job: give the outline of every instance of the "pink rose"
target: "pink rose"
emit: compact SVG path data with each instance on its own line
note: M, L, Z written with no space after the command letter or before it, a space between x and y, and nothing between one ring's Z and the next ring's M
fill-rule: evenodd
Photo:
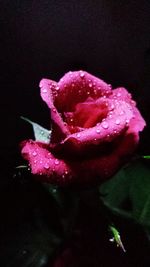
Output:
M47 79L42 79L40 83L41 93L41 97L47 104L51 111L52 129L52 135L50 144L29 140L22 143L22 154L25 159L28 160L33 174L37 175L41 181L64 185L72 183L82 183L94 181L103 181L112 176L122 165L134 151L139 140L139 132L143 130L145 122L137 108L135 103L126 89L122 87L112 90L111 86L100 79L84 71L74 71L66 74L57 82Z

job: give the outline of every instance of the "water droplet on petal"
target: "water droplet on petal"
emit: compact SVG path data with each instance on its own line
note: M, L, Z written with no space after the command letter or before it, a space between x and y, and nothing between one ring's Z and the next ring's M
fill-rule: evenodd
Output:
M47 93L47 89L44 88L42 91L43 93Z
M121 93L119 91L117 94L117 97L120 97L121 95Z
M111 90L112 89L112 85L110 84L108 84L108 86Z
M129 122L129 119L126 119L126 124L130 123Z
M56 86L56 90L58 91L60 89L59 86Z
M35 151L33 151L32 155L35 156L37 155L37 152Z
M89 85L90 88L94 85L90 82Z
M62 179L65 179L65 174L62 174Z
M134 106L136 106L136 102L133 100L131 100L131 104Z
M44 167L45 169L49 169L49 164L47 163L45 163Z
M42 135L44 135L44 131L42 129L40 133Z
M81 136L79 132L77 135L78 138Z
M82 78L86 75L85 74L82 70L80 73L80 77Z
M105 121L104 120L101 124L101 125L104 129L108 129L109 126L107 122Z
M98 133L100 133L100 129L98 127L96 130L96 133L100 134Z
M114 110L115 107L114 104L111 104L110 106L110 110Z
M118 119L117 118L115 122L118 126L120 124L120 120Z
M57 158L55 161L55 165L58 165L59 164L59 160Z
M54 108L52 108L52 110L55 114L56 113L56 109Z
M120 115L124 115L124 111L122 111L124 110L120 111L119 115L120 113Z

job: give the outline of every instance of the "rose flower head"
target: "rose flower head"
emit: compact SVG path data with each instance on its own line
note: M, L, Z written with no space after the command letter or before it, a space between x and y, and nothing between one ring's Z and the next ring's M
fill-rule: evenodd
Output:
M40 83L41 96L48 106L50 110L51 118L51 130L52 128L51 140L49 143L30 140L22 142L22 155L29 163L32 172L36 177L42 181L52 183L57 185L80 184L95 182L102 182L111 177L130 157L134 151L139 141L139 132L143 130L145 122L137 108L136 104L131 95L125 88L121 87L112 90L111 86L100 79L82 70L70 72L66 74L57 82L47 79L42 79Z

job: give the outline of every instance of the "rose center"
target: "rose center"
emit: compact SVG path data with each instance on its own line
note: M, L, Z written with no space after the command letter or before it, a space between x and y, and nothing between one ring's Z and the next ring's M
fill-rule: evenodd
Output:
M74 129L74 133L76 127L84 128L88 128L93 127L98 123L102 121L103 119L107 117L108 111L108 104L106 100L100 99L99 99L96 101L90 98L91 99L87 99L85 102L76 104L74 111L75 112L68 112L64 114L65 116L65 118L64 118L68 125L69 126L70 126Z

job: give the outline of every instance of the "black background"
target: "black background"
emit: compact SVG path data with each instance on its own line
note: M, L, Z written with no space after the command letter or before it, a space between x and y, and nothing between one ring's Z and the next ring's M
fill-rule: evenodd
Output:
M58 80L69 70L74 70L83 69L103 79L114 87L119 86L125 86L133 95L138 104L138 106L148 124L150 123L150 95L149 91L150 81L150 1L129 1L117 0L113 1L91 0L83 0L57 1L53 0L30 1L4 0L0 2L0 20L1 28L0 57L1 71L0 76L1 80L0 84L1 88L1 153L1 171L2 175L1 180L2 215L4 222L8 224L6 228L11 229L13 217L17 218L17 211L20 207L17 200L20 196L20 190L24 190L24 185L18 188L18 182L12 182L12 176L14 171L14 167L21 161L18 150L18 145L21 140L31 137L32 132L29 126L20 120L21 115L25 116L41 124L46 127L49 127L49 112L46 106L40 98L38 85L41 78L46 77L51 79ZM149 139L150 127L148 126L141 135L141 140L139 148L140 153L147 154L150 152L150 143ZM5 239L6 233L6 229L2 227L3 236L7 246L1 246L8 249L3 249L4 260L3 267L7 266L6 256L11 249ZM18 219L14 219L14 226L20 219L18 214ZM26 194L22 201L23 206L26 202ZM5 212L4 204L6 204L8 213ZM14 229L9 234L12 235L16 233ZM13 208L13 212L8 211ZM32 193L30 197L32 200Z

